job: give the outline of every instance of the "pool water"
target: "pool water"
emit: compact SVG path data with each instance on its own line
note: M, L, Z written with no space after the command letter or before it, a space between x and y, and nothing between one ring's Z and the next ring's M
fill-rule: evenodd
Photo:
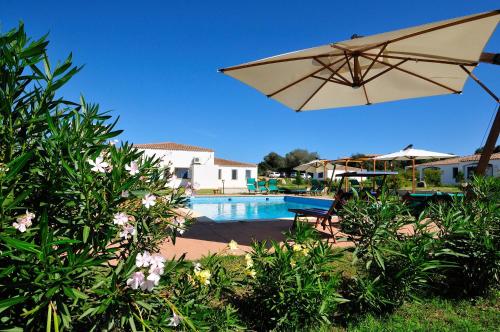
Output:
M332 200L317 199L302 197L295 197L289 196L279 197L251 196L253 197L239 196L218 196L214 197L191 197L189 202L188 207L200 215L205 216L215 221L219 222L243 220L270 219L287 218L294 217L294 214L288 211L288 209L297 208L320 208L327 209L332 205Z

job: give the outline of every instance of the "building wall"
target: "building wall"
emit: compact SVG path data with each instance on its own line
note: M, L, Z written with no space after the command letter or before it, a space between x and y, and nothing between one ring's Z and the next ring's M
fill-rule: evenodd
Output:
M428 168L439 168L441 171L441 180L442 184L447 185L454 185L458 184L453 176L453 168L458 168L458 171L462 172L466 179L468 175L467 168L471 166L477 166L477 162L473 161L474 162L462 162L453 164L445 165L427 166L429 167L421 166L416 166L416 168L419 173L419 177L422 181L424 178L424 170ZM491 171L487 171L489 176L490 174L496 177L500 177L500 160L490 160L489 165L491 165Z
M246 189L246 182L247 184L246 175L246 171L249 170L250 172L250 177L257 179L257 167L255 166L235 167L237 166L217 166L221 171L221 179L218 179L218 170L216 176L219 183L218 188L223 188L222 180L224 180L224 189ZM232 170L237 170L237 180L232 180Z
M169 150L147 149L142 149L146 156L155 156L162 159L162 164L166 166L169 165L171 172L175 172L175 168L188 168L188 179L175 178L168 184L173 187L177 187L185 184L189 182L196 184L201 188L217 188L217 169L214 163L214 152L185 151ZM194 157L199 159L198 163L194 164Z

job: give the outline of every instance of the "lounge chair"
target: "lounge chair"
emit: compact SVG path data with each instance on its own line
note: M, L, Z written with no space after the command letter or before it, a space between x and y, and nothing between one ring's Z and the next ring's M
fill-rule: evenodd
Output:
M345 200L343 191L338 191L336 195L332 204L328 210L324 209L315 208L299 209L289 209L288 211L295 213L294 222L293 220L292 229L296 228L295 227L299 217L315 217L316 219L315 228L320 222L324 229L328 226L329 231L333 238L334 243L336 242L335 233L333 226L339 222L332 222L332 217L337 215L338 210L341 208Z
M251 193L257 193L256 182L255 178L248 178L247 181L247 188L250 194Z
M270 179L268 182L268 189L270 193L275 192L273 193L283 192L282 189L281 191L277 185L278 183L277 179Z
M266 186L266 181L258 181L258 192L262 193L263 192L268 193L269 191L269 190Z

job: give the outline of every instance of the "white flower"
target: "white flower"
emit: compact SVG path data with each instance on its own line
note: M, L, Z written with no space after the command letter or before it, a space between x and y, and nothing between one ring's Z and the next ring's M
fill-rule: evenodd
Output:
M245 256L246 264L247 269L251 269L254 265L253 259L252 258L250 254L248 252Z
M125 169L130 172L128 173L133 176L139 173L139 168L137 162L133 161L130 164L125 166Z
M159 254L155 254L151 256L149 261L152 269L156 268L160 268L163 269L164 267L165 258L161 255Z
M150 273L147 278L147 280L153 282L153 283L155 286L159 284L160 276L160 274L154 273ZM163 270L157 272L163 272Z
M154 287L155 286L154 281L146 279L140 286L142 290L145 290L152 291L152 290Z
M170 326L175 327L179 325L181 321L181 317L174 312L172 312L173 316L170 319L168 326Z
M192 264L194 265L194 271L196 272L200 272L202 268L202 267L201 263L197 262Z
M91 169L91 170L95 172L106 173L108 168L111 166L106 162L104 161L103 157L100 156L96 158L95 161L88 159L88 163L93 166Z
M136 234L136 230L134 226L130 224L125 224L123 227L121 232L120 233L120 237L126 239L130 236L134 236Z
M142 200L142 203L148 210L150 206L154 206L156 203L156 196L150 194L146 194Z
M30 227L32 224L32 219L36 218L35 217L35 213L31 213L27 210L26 209L26 213L16 218L16 222L15 222L11 225L16 229L21 232L25 232L29 226Z
M145 278L143 272L136 272L132 274L132 277L127 280L127 285L130 287L135 290L144 283Z
M124 198L128 198L129 196L129 192L126 190L121 192L121 197Z
M115 214L114 213L113 223L117 225L123 226L124 225L129 221L129 217L126 213L120 212Z
M228 243L228 246L231 251L232 250L236 250L240 249L238 247L238 243L236 241L232 240Z
M193 186L192 187L193 189L198 190L200 188L200 184L196 182L195 182Z
M139 267L146 267L150 266L151 255L150 254L148 251L144 251L144 252L142 255L141 253L137 254L136 259L136 266Z

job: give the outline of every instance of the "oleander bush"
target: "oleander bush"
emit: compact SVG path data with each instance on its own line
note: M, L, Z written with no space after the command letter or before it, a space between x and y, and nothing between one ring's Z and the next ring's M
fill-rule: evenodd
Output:
M416 219L411 216L406 205L396 196L383 193L377 200L373 197L362 198L356 196L345 205L341 211L343 230L348 234L355 245L353 258L357 266L357 275L346 283L346 296L351 300L346 307L346 314L369 312L382 313L393 309L401 305L406 300L417 298L425 293L429 286L429 281L433 279L438 270L447 264L443 257L447 252L440 251L434 239L434 234L429 224L423 217Z
M453 262L456 267L443 270L444 277L437 281L437 289L449 296L458 297L471 297L484 295L493 288L499 288L500 282L500 179L492 177L475 177L465 190L464 196L456 198L447 204L431 204L426 213L438 229L437 235L442 248L456 253L452 258Z
M81 98L78 102L65 100L58 91L82 68L73 65L70 56L63 62L52 66L46 54L48 42L45 37L34 41L29 39L21 26L0 36L0 329L114 331L124 330L213 329L214 324L221 326L237 326L235 308L218 309L211 304L220 297L218 280L210 282L213 273L223 280L219 267L214 271L198 266L194 268L182 259L167 261L159 252L159 246L164 240L172 241L188 227L190 220L177 211L186 202L185 194L190 188L172 189L165 186L172 175L154 158L147 158L127 143L116 145L113 140L122 132L115 129L118 120Z
M253 244L251 253L247 254L246 259L247 272L250 277L249 292L245 298L242 313L248 319L255 330L262 331L276 330L283 331L315 329L324 324L328 324L333 321L337 306L345 301L338 293L341 279L339 273L332 270L332 263L336 261L341 254L333 252L331 246L320 239L316 230L307 224L298 223L295 232L287 234L287 241L281 245L273 241L269 247L266 242L258 242Z

